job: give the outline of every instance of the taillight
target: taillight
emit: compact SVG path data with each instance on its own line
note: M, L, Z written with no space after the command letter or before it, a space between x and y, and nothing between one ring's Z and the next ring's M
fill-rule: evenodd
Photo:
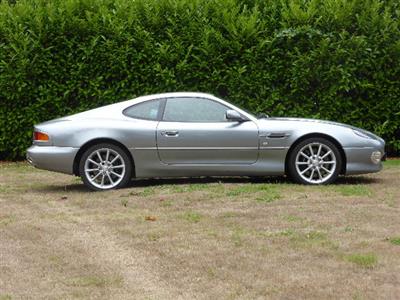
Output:
M34 134L34 140L37 141L49 141L49 136L46 134L42 132L35 131Z

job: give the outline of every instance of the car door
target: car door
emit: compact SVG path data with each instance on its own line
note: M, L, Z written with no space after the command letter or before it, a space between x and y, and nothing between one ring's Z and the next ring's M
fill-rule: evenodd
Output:
M228 121L225 116L226 112L230 108L212 99L189 97L175 97L166 99L163 116L157 127L157 146L159 158L163 163L170 164L193 164L197 165L212 164L252 164L256 162L258 158L258 128L256 124L250 120L242 122L236 122Z

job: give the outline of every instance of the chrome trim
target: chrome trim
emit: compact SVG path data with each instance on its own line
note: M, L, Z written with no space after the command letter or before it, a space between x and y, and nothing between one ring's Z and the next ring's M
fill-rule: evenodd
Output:
M290 135L290 133L284 132L265 132L267 133L263 133L259 134L259 137L272 138L282 138L289 137Z
M356 149L354 150L361 149L375 149L375 147L343 147L343 149L347 150L351 150Z
M155 149L162 150L257 150L260 148L256 147L157 147L136 147L138 148L133 148L131 149L138 150L157 150Z
M32 158L28 155L26 155L26 159L29 164L33 166L34 166L34 164Z
M133 148L129 148L129 150L157 150L157 147L135 147Z
M282 150L289 149L289 147L237 147L159 147L158 149L163 150L265 150L269 149L274 150ZM157 148L158 147L137 147L135 148L131 148L129 149L136 150L157 150Z
M290 148L288 147L260 147L260 150L269 150L267 149L276 150L285 150Z

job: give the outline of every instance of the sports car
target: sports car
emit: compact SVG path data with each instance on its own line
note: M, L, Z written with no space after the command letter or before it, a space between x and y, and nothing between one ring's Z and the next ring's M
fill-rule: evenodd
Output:
M85 185L94 190L105 190L123 187L133 178L217 176L254 176L287 175L298 183L314 185L333 183L340 175L349 175L381 171L385 143L383 139L368 131L340 123L312 119L290 118L257 117L230 103L209 94L186 92L149 95L56 119L34 126L33 144L27 151L27 160L37 168L80 176Z

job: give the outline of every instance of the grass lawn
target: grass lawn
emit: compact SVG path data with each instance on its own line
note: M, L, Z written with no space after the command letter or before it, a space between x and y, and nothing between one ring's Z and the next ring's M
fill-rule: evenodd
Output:
M146 299L252 299L256 298L315 299L400 299L400 160L389 160L379 174L341 178L337 184L318 187L296 185L283 178L270 178L254 181L244 178L213 178L134 181L129 188L106 192L89 192L77 178L60 174L37 170L24 163L0 163L0 299Z

